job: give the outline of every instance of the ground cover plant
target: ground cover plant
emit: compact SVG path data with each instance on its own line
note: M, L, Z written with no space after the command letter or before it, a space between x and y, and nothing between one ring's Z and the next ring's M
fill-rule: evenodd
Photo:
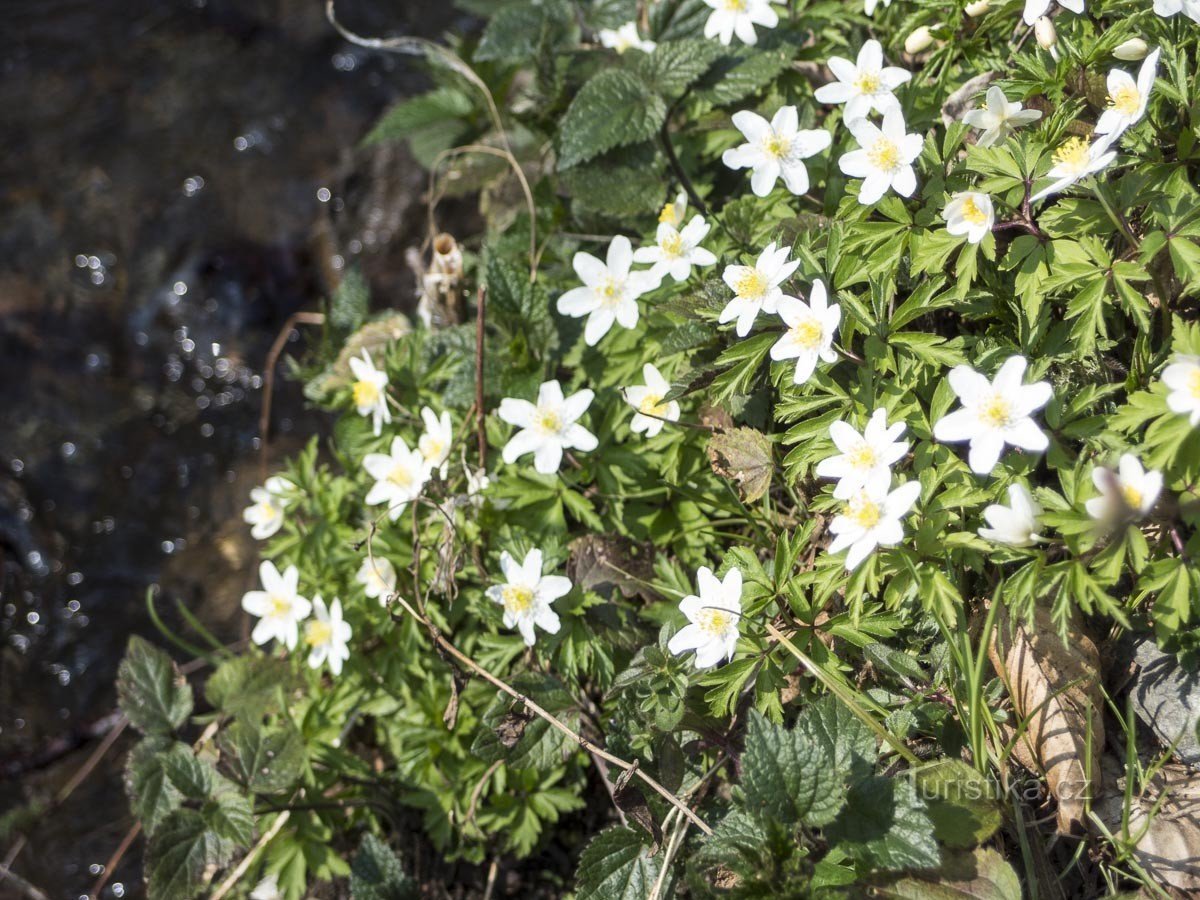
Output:
M880 896L1160 896L1197 887L1152 846L1157 822L1183 828L1161 783L1171 747L1152 746L1116 690L1105 690L1101 650L1126 631L1144 631L1185 663L1200 649L1200 360L1196 56L1200 9L1188 1L1044 2L698 0L460 3L481 25L438 46L401 38L363 42L427 68L435 87L387 112L366 141L404 141L429 178L430 231L414 316L349 272L326 306L319 347L293 366L311 401L337 414L332 440L311 445L255 491L244 518L262 545L261 586L245 595L251 645L232 652L195 631L169 638L211 665L201 682L185 682L164 650L133 640L119 680L124 711L145 737L129 757L127 786L146 839L151 896L304 896L323 882L346 886L355 898L442 895L414 868L414 832L458 882L481 894L589 898ZM439 204L448 195L479 198L479 234L439 234Z

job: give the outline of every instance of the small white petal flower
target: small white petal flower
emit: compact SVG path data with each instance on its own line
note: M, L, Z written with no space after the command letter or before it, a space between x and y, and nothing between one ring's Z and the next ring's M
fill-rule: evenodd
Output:
M526 645L533 646L536 640L535 626L553 635L560 630L560 619L551 607L551 603L567 594L572 589L572 582L564 576L542 574L543 560L542 550L534 549L529 551L523 563L517 563L507 551L501 553L500 562L505 581L487 589L485 596L504 607L503 619L505 627L518 629Z
M902 114L898 108L888 110L884 115L881 128L862 117L846 123L861 148L840 156L839 165L842 172L850 177L863 179L858 196L859 202L864 205L875 204L890 188L903 197L911 197L917 186L916 175L912 164L921 154L924 139L918 134L908 134Z
M693 265L702 267L716 264L717 258L712 252L697 245L708 235L711 226L700 215L696 215L681 231L675 225L661 221L657 228L655 246L638 248L634 253L633 262L652 264L651 272L659 278L668 273L677 282L686 281L690 276Z
M299 640L299 622L306 618L311 610L311 603L298 592L299 572L295 566L289 566L281 575L272 561L262 561L259 571L262 590L255 590L245 593L242 600L242 609L259 619L250 636L256 645L264 645L276 639L291 651Z
M1111 141L1102 139L1090 144L1081 137L1072 137L1063 143L1053 155L1055 163L1046 176L1055 179L1053 183L1035 194L1030 199L1034 202L1060 192L1085 177L1095 174L1109 165L1116 157L1116 152L1109 149Z
M310 650L307 662L308 666L315 669L326 663L334 676L340 675L344 662L349 659L348 642L352 635L351 626L344 621L340 600L335 597L328 608L318 594L312 601L314 618L306 622L304 639Z
M279 476L273 476L267 479L263 487L255 487L249 492L252 504L243 511L243 520L252 526L251 535L255 540L264 540L276 534L283 526L285 517L284 513L291 500L287 495L297 488L289 481Z
M425 407L420 411L426 429L418 440L418 448L424 458L428 473L437 471L442 479L446 479L448 471L448 463L453 437L453 427L449 412L443 411L439 417L430 407Z
M645 432L647 437L653 437L662 431L665 420L674 422L680 418L680 407L677 401L672 400L664 403L663 399L670 390L670 385L654 365L648 363L643 366L644 385L624 388L625 400L637 411L630 422L631 431L635 433Z
M1112 53L1115 58L1127 61L1136 61L1144 59L1149 52L1149 46L1142 38L1134 37L1125 41L1113 49Z
M391 595L395 593L397 581L397 573L392 563L384 557L375 556L364 559L355 577L356 582L364 587L364 593L368 599L377 599L381 606L386 606Z
M855 64L842 57L831 57L827 64L837 80L817 89L814 96L818 102L832 104L845 104L843 118L848 125L855 119L865 118L873 109L884 114L890 111L901 112L900 103L894 94L894 90L911 79L911 72L903 68L884 66L881 44L876 40L868 40L860 49Z
M704 37L709 38L717 37L723 45L729 46L735 34L744 44L753 45L757 43L756 25L771 29L778 25L778 16L768 0L703 0L713 11L709 15L704 28Z
M1181 12L1195 22L1200 23L1200 0L1154 0L1153 8L1155 13L1161 17L1167 18L1175 16Z
M632 328L637 325L639 317L638 297L660 286L661 275L648 271L630 272L634 254L629 239L622 235L618 235L610 242L605 263L585 252L577 252L573 259L573 266L583 285L566 292L557 299L558 313L576 318L587 316L584 336L587 346L594 346L611 328L615 321L625 328Z
M935 39L929 26L922 25L915 29L906 37L904 45L905 52L911 56L914 56L929 48L933 43Z
M1144 116L1156 74L1160 51L1157 47L1142 63L1136 81L1129 73L1119 69L1110 70L1107 78L1108 98L1108 107L1100 117L1095 128L1095 134L1108 136L1109 143L1115 142L1124 132Z
M365 499L367 505L386 504L389 519L396 522L408 503L417 499L429 478L429 470L419 449L410 450L403 438L398 436L393 439L389 454L375 453L367 454L363 461L363 467L376 481Z
M985 95L985 103L982 108L970 110L963 117L964 123L982 131L976 143L981 147L991 147L1005 139L1019 127L1038 121L1042 116L1041 111L1035 109L1025 110L1019 101L1009 102L999 86L991 86Z
M1049 446L1048 438L1030 416L1052 398L1052 386L1046 382L1022 384L1027 362L1022 356L1013 356L1004 362L991 382L983 375L967 365L955 366L948 375L949 383L961 402L961 408L939 419L933 429L934 438L944 442L969 442L968 462L972 471L978 474L991 474L1006 444L1039 453Z
M789 250L772 242L760 254L754 266L731 265L726 267L723 274L723 280L736 294L721 313L718 321L722 324L737 319L736 332L738 336L746 336L759 312L776 313L779 299L783 296L781 284L791 276L799 265L799 260L788 261Z
M830 554L848 550L844 566L848 570L856 569L877 547L891 547L900 543L904 533L901 521L919 497L921 489L919 482L911 481L898 486L894 491L861 489L849 498L843 510L830 524L830 531L834 538L828 547Z
M756 113L744 110L733 114L732 123L746 137L746 143L725 151L721 159L728 168L736 169L752 168L751 186L755 195L765 197L770 193L778 179L782 177L787 188L793 195L802 195L809 190L809 179L804 160L828 148L832 142L832 135L824 129L800 130L796 106L784 106L777 111L770 122Z
M976 0L974 2L967 4L964 10L967 15L972 18L978 18L990 10L990 0Z
M1163 485L1163 476L1159 471L1145 470L1139 460L1133 454L1123 454L1119 460L1117 473L1105 467L1096 467L1092 473L1093 483L1100 492L1100 496L1088 500L1085 505L1088 515L1097 520L1107 522L1123 518L1140 519L1149 514L1157 501Z
M519 457L533 452L535 470L542 474L552 474L559 470L564 449L593 450L599 445L596 437L577 422L586 412L594 396L593 390L585 389L565 398L558 380L544 382L540 387L536 404L521 399L509 398L502 399L498 412L502 420L520 429L503 448L502 457L506 463L513 464Z
M811 287L809 304L794 297L784 295L779 299L777 312L789 328L771 348L769 357L776 361L796 359L796 367L793 378L795 384L803 384L811 377L819 360L829 363L837 362L837 355L832 346L841 315L839 304L828 304L826 288L822 281L816 280Z
M863 488L873 495L886 493L892 478L891 467L908 453L909 443L897 439L907 430L903 421L888 425L886 409L875 409L862 435L846 422L839 420L830 425L830 435L840 453L821 461L814 470L819 477L838 479L833 494L837 499L848 499Z
M688 595L681 600L679 608L689 622L669 640L668 651L675 655L682 655L693 650L697 651L694 662L697 669L711 668L725 659L731 660L735 654L741 616L742 574L738 568L731 568L721 582L708 567L700 567L697 572L698 595Z
M391 422L391 415L387 402L386 388L388 384L388 377L385 371L376 369L367 350L363 349L361 359L351 357L348 364L355 379L352 387L353 399L358 415L371 417L375 436L380 436L383 425Z
M1049 11L1054 0L1026 0L1023 16L1024 21L1026 25L1032 25ZM1057 4L1062 8L1078 14L1083 14L1085 10L1085 0L1057 0Z
M992 542L1015 547L1029 547L1040 539L1037 530L1042 509L1027 488L1017 482L1008 487L1009 507L994 503L985 508L983 515L989 526L980 528L978 532L981 537Z
M1167 399L1167 405L1173 412L1188 416L1192 427L1200 425L1200 356L1178 354L1174 362L1163 370L1162 380L1170 390Z
M260 880L250 894L250 900L284 900L284 895L279 888L277 877L274 873Z
M621 55L630 49L636 49L648 53L652 52L657 46L654 41L640 38L636 22L631 21L622 25L617 29L603 29L599 31L598 37L602 46L614 50Z
M1053 22L1048 16L1042 15L1033 24L1033 30L1038 46L1047 51L1056 63L1059 59L1059 54L1057 48L1057 33Z
M944 209L943 216L947 224L947 230L950 234L958 236L965 235L969 243L978 244L991 231L995 218L993 205L989 194L978 192L960 192L954 194Z
M464 458L464 468L467 484L467 499L471 506L478 508L482 507L485 499L485 495L491 484L491 480L485 469L479 468L474 468L467 465Z
M890 6L891 0L864 0L864 11L867 16L873 16L875 10L881 2L885 8Z

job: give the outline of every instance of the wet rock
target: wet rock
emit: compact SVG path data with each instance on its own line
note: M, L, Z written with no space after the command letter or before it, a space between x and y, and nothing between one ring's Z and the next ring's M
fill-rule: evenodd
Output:
M1186 670L1174 655L1162 652L1150 637L1139 641L1133 648L1133 658L1138 668L1131 690L1135 710L1139 718L1153 730L1164 746L1175 744L1175 753L1184 762L1193 767L1200 767L1200 740L1197 736L1197 725L1200 721L1200 672Z

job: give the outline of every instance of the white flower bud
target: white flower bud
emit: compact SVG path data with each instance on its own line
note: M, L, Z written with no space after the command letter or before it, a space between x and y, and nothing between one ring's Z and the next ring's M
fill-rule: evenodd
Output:
M980 17L990 9L990 0L976 0L965 7L965 11L968 16L974 18Z
M1036 20L1034 27L1035 38L1042 49L1051 50L1055 47L1057 40L1056 30L1050 18L1043 16Z
M1113 51L1113 56L1118 59L1128 61L1137 61L1146 57L1149 51L1149 47L1145 41L1140 38L1132 38L1117 46Z
M905 52L912 56L920 53L930 47L933 43L934 39L929 26L920 26L912 31L907 37L904 44Z

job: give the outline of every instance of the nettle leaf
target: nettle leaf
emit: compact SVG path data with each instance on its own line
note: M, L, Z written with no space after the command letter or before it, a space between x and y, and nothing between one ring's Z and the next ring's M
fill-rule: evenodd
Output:
M959 852L947 855L941 867L935 871L911 876L873 888L872 895L899 900L1021 900L1023 894L1020 880L1011 866L995 849L979 848L971 852Z
M414 900L419 894L417 884L405 871L400 860L386 844L373 834L364 834L351 868L351 897L355 900Z
M474 60L512 62L531 60L544 44L566 44L573 22L571 7L560 0L547 0L541 4L515 3L497 10L489 21L474 55Z
M211 870L228 863L234 850L233 843L210 829L206 820L199 810L177 809L167 817L148 841L146 853L146 866L148 894L159 900L189 900L198 894Z
M247 846L254 840L254 816L249 798L238 790L231 782L219 777L211 800L205 804L202 811L209 826L215 833L232 841L241 846Z
M378 121L362 142L366 146L406 138L414 132L427 127L452 121L459 130L463 127L461 120L474 112L474 103L470 97L458 89L443 87L401 102L391 107Z
M694 87L692 96L716 106L720 106L740 101L766 86L789 66L795 54L795 48L787 44L775 49L742 48L719 59Z
M273 793L286 790L298 780L305 764L305 751L303 739L295 727L289 724L271 728L262 728L249 721L236 721L219 736L218 745L221 751L221 765L232 779L255 793Z
M763 433L748 427L740 427L725 432L713 435L708 446L708 454L714 472L734 482L737 486L739 496L745 503L753 503L765 495L770 486L774 468L771 440Z
M561 123L559 147L559 167L564 170L596 157L611 149L645 141L655 136L666 118L667 109L665 101L641 78L629 71L609 69L598 73L586 82L572 101Z
M804 732L809 739L819 744L835 769L853 777L860 777L871 773L877 754L876 739L868 727L843 705L834 698L826 696L804 709L796 722L796 729Z
M845 806L838 818L826 828L825 834L829 841L864 865L881 870L897 870L930 868L939 865L940 857L934 830L925 805L918 796L912 783L908 780L871 776L851 786L847 794Z
M685 40L659 42L654 51L649 54L634 54L634 68L643 79L663 95L673 97L679 95L708 70L710 66L726 52L717 42L710 40L689 39Z
M168 744L165 739L158 737L149 737L137 744L128 756L125 769L125 785L132 809L148 835L152 834L169 813L178 808L182 802L183 794L170 780L163 764Z
M205 799L212 791L215 773L211 764L207 761L199 758L188 745L176 741L162 756L161 763L166 774L172 785L180 791L183 796L193 800Z
M934 825L936 837L943 843L952 847L973 847L991 837L1001 825L1001 814L995 788L983 775L960 760L944 759L911 770L910 774L927 805L929 816Z
M566 750L577 745L546 721L530 712L504 692L500 692L490 707L484 712L478 733L470 751L485 762L505 760L509 766L547 771L561 764ZM516 679L512 684L519 692L533 700L571 727L579 718L571 697L558 681L548 676L526 675Z
M213 673L205 685L205 697L210 705L230 717L255 719L282 708L282 694L295 679L286 661L259 655L243 655L222 662Z
M581 855L576 875L576 893L578 900L642 900L649 896L659 871L659 859L649 857L649 849L644 842L642 833L631 828L615 827L602 832L588 844Z
M751 710L744 754L741 759L743 788L746 795L747 808L756 811L760 817L791 824L799 822L812 826L820 826L832 821L842 807L845 797L842 779L821 745L813 741L802 731L785 729L769 722L756 711Z
M122 710L136 728L147 734L169 734L184 724L193 709L192 690L174 662L166 653L138 636L132 636L129 641L126 654L119 667L117 681L118 701Z
M660 209L666 196L665 159L656 146L648 141L629 147L618 148L560 173L561 183L576 203L586 209L612 216L622 216L642 214Z

